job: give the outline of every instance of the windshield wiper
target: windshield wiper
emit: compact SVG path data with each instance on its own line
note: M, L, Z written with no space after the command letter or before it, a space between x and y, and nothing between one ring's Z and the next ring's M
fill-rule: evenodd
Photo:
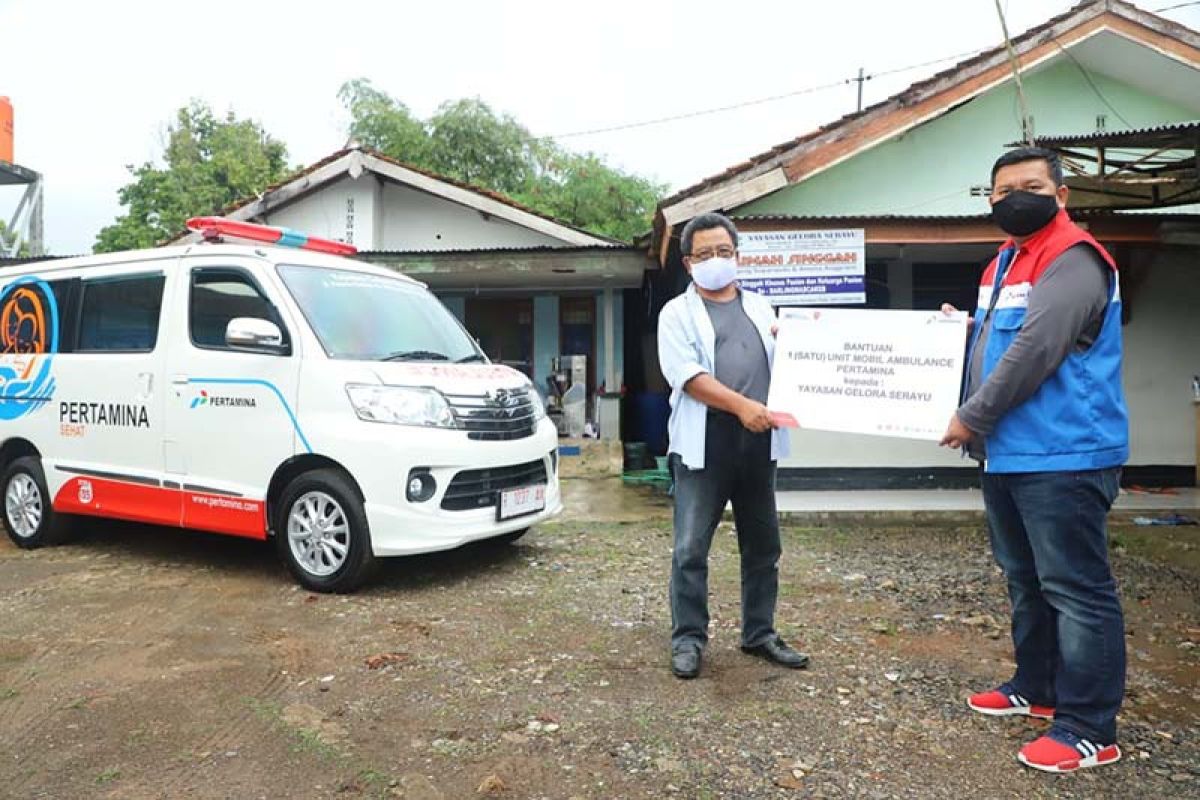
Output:
M486 356L479 354L473 354L459 359L455 363L461 364L475 362L486 362Z
M450 359L446 355L438 352L423 350L409 350L405 351L398 351L379 359L382 361L407 361L418 360L441 361L447 361Z

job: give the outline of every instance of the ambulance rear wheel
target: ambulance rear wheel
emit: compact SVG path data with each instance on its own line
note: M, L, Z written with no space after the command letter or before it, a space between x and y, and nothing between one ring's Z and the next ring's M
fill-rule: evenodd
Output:
M26 456L14 460L5 471L2 480L4 503L4 518L5 528L12 542L22 549L32 549L61 543L69 537L69 518L54 513L40 460L35 456Z
M337 470L323 469L302 474L293 480L284 491L277 509L274 529L277 548L281 557L299 583L312 591L340 593L353 591L369 578L376 564L371 548L369 528L362 501L348 479Z

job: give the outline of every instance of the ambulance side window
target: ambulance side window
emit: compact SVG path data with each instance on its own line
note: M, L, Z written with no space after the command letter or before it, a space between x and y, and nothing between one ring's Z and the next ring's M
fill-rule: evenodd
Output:
M156 347L165 278L161 275L134 275L83 281L78 320L78 337L77 352L152 352Z
M55 303L59 325L58 352L63 353L69 353L74 351L76 346L76 334L79 309L80 289L82 281L78 278L49 281L49 285L55 298Z
M282 330L285 345L290 343L288 332L279 313L249 273L235 268L199 268L192 271L189 304L189 328L192 341L198 348L209 349L230 350L225 339L228 323L235 318L256 318L272 322Z

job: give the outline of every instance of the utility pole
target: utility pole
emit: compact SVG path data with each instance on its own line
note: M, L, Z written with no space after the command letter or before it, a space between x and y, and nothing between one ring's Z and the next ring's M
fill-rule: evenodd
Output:
M1032 146L1034 135L1032 122L1023 88L1019 64L1008 31L1005 16L999 0L995 0L995 5L1000 21L1007 51L1014 78L1021 115L1022 139L1027 145Z
M863 83L870 78L864 75L864 68L860 67L858 71L858 77L850 79L857 82L857 111L861 113L863 106Z

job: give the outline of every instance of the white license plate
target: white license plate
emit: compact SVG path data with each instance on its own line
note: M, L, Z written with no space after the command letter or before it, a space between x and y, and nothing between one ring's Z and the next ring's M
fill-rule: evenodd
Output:
M546 504L545 496L546 488L545 484L513 489L500 492L498 508L498 519L505 520L543 510Z

